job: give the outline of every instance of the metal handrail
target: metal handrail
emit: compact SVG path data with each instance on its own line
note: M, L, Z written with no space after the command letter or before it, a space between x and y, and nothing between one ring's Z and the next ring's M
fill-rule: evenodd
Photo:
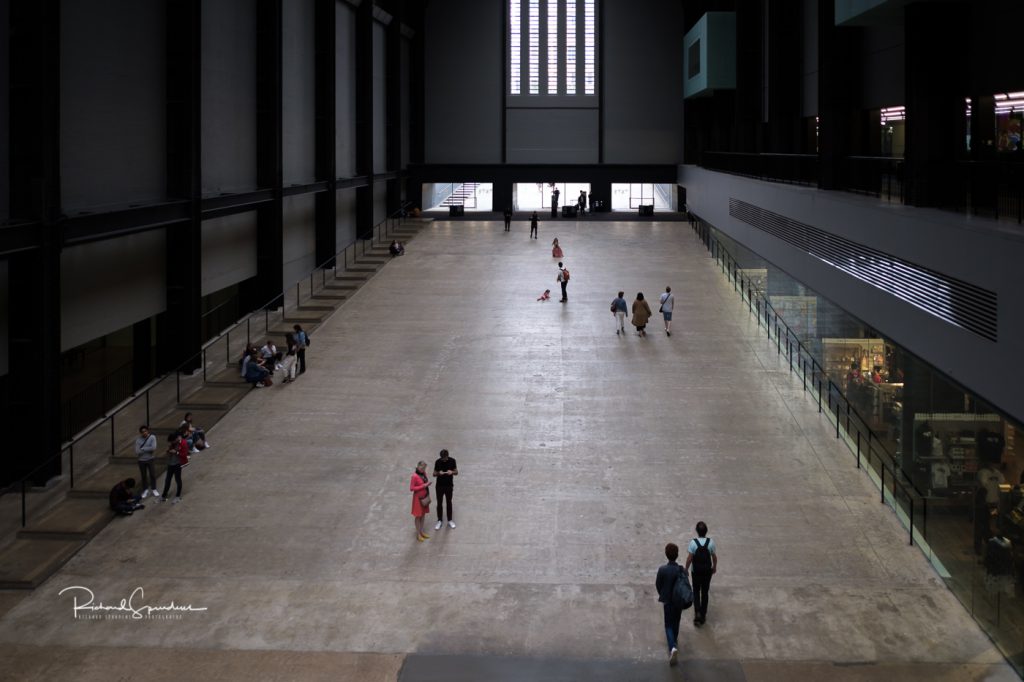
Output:
M816 387L819 414L827 410L833 417L833 401L835 405L836 438L841 438L840 431L845 412L845 433L855 444L856 466L861 469L862 455L866 455L868 466L872 466L872 454L877 459L879 468L881 502L886 504L886 490L890 492L894 511L900 503L896 494L906 497L909 522L909 543L914 544L915 522L915 498L920 502L922 513L921 521L922 535L927 533L927 499L897 463L895 456L879 441L864 418L844 394L840 387L831 380L822 366L772 306L765 293L751 280L745 279L739 272L739 264L724 245L712 236L698 216L694 216L693 228L740 295L748 304L748 309L757 315L758 326L764 326L768 340L772 340L773 327L778 355L782 354L784 335L786 352L791 372L795 370L793 362L795 355L804 390L808 391L808 377L812 391ZM867 433L866 451L862 449L862 433ZM856 428L856 420L864 429ZM825 393L825 404L821 401Z
M58 452L13 482L0 489L0 497L16 490L21 491L22 528L27 524L26 502L27 484L38 473L60 461L67 451L69 458L69 488L74 490L74 446L108 423L110 424L111 456L116 454L115 421L118 414L141 398L146 398L146 423L150 421L149 397L152 390L169 378L173 374L178 382L177 398L180 403L180 374L188 367L194 367L197 361L201 361L205 380L206 354L209 349L223 339L229 339L231 332L262 312L269 318L269 311L280 299L283 312L289 287L241 318L233 325L202 344L199 351L191 355L173 369L149 382L84 429L62 444ZM368 239L357 237L333 256L314 268L309 275L312 295L313 277L317 270L325 270L331 267L337 272L337 257L342 255L347 266L347 251L352 248L354 262L357 244L362 243L364 256L366 251L365 241L378 242L390 232L391 221L401 222L412 202L404 201L399 208L372 228ZM295 282L297 286L306 280L305 276Z

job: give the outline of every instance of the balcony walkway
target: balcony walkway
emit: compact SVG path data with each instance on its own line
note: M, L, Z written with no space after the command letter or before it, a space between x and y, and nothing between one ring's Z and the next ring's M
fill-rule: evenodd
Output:
M317 329L307 371L297 382L252 392L209 433L214 446L185 470L183 503L161 503L111 523L57 573L32 593L0 593L0 649L5 675L17 680L108 679L114 671L161 679L496 680L592 679L703 680L1017 680L1016 675L907 538L906 533L786 368L684 222L542 223L540 240L528 240L528 225L462 221L434 223ZM722 556L706 626L697 631L683 614L680 669L669 670L653 582L665 542L686 543L698 518L707 520ZM432 461L443 446L459 461L454 514L459 526L417 544L410 515L409 477L417 460ZM656 315L645 339L615 335L608 304L617 290L657 297L668 283L677 296L673 336L667 339ZM117 604L141 586L132 603L159 606L174 602L208 610L140 620L83 611L74 619L71 585L90 589L99 603ZM549 241L559 237L571 275L568 304L560 305ZM545 288L553 289L552 302L534 301Z

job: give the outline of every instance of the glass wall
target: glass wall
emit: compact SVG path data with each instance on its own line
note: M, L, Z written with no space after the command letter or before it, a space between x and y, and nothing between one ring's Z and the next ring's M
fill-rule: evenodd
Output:
M1021 424L952 380L878 330L867 325L697 217L694 227L736 290L764 326L768 341L789 364L845 442L908 530L910 541L925 553L943 580L1003 651L1020 673L1024 662L1024 601L1018 591L1024 587L1024 435Z
M516 183L513 188L514 194L514 209L520 211L542 210L549 211L556 198L556 190L558 207L563 207L567 205L578 205L581 192L586 193L588 200L587 206L589 211L590 183L542 182L535 183Z
M424 183L422 189L422 205L428 210L448 210L449 206L462 206L466 212L479 211L493 211L493 183L461 182L449 182L447 183Z
M670 184L634 183L612 183L612 211L637 211L640 205L653 205L655 211L674 211L676 206L675 195L675 186Z

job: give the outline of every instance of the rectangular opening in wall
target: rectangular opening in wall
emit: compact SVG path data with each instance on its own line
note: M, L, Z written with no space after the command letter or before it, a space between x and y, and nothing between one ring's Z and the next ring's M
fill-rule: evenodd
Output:
M493 183L468 182L424 183L422 193L422 205L429 211L449 211L452 206L462 207L464 212L488 212L493 210Z
M675 185L660 183L612 183L612 211L637 211L639 207L653 205L655 211L674 211L676 206L675 193Z
M589 211L589 197L591 189L590 183L556 182L518 183L514 186L514 209L521 211L543 210L548 212L556 201L560 211L566 206L579 206L581 192L587 196L587 207Z

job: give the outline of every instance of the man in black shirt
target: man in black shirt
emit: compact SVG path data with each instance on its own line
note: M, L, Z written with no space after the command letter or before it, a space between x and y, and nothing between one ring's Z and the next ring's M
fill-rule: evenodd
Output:
M435 489L437 497L437 513L438 519L434 530L440 530L444 524L442 501L446 499L446 505L449 527L454 530L456 526L452 518L453 478L458 475L456 460L449 455L448 449L441 449L439 459L435 460L433 475L436 479Z

